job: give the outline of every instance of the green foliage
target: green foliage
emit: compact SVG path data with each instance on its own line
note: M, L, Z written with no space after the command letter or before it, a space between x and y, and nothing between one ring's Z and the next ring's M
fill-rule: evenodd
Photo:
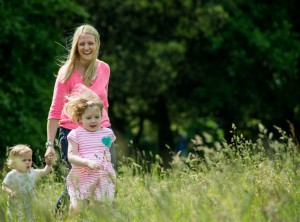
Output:
M146 162L138 162L126 157L118 169L117 178L117 194L113 203L105 202L100 205L95 205L82 209L76 218L65 218L61 221L98 221L100 217L102 221L234 221L300 221L298 207L300 203L299 192L299 167L300 161L298 148L281 128L277 128L281 138L278 140L274 139L272 134L262 125L260 125L258 139L254 142L237 133L237 128L233 125L231 142L216 143L213 147L205 147L199 140L195 140L195 147L204 152L204 155L193 154L184 159L174 156L170 169L163 168L159 157L150 165ZM56 173L41 181L37 189L37 198L34 211L38 221L54 221L53 209L56 200L64 186L64 182L55 182ZM6 195L0 194L0 205L5 209ZM5 221L5 214L0 212L0 221Z
M226 81L221 83L229 85L225 91L230 92L224 100L229 106L221 108L221 112L229 114L227 129L233 121L241 127L245 127L252 119L259 119L269 126L276 124L283 126L286 119L289 119L294 122L298 122L298 114L293 110L297 106L293 96L298 84L298 74L299 48L298 33L294 31L293 22L288 15L287 6L283 3L270 4L259 2L255 3L248 1L238 1L236 4L231 1L225 1L224 8L229 13L230 18L224 27L223 32L224 44L219 47L217 51L223 55L225 63L223 67L228 73L224 73L227 77ZM241 119L247 119L246 123Z
M128 0L100 1L96 0L80 1L49 0L45 1L28 0L22 2L1 0L0 5L1 31L0 42L0 58L2 74L0 78L0 104L3 117L0 121L0 126L3 132L0 136L0 145L4 148L19 143L29 143L35 150L44 146L46 119L51 99L54 81L54 75L57 71L56 61L57 57L65 54L66 38L79 23L89 22L99 30L101 37L101 58L111 66L111 76L109 89L110 113L112 127L123 141L118 144L122 147L132 140L136 148L158 152L165 160L169 155L167 147L174 149L178 132L185 132L189 139L196 133L203 135L212 135L215 141L231 139L230 131L232 122L236 124L245 136L255 136L256 125L261 122L268 128L277 125L287 130L286 119L290 120L296 127L300 124L299 111L299 52L300 46L299 37L300 25L294 0L266 2L245 0L203 1L187 0L183 1L171 0L152 1L144 0L138 1Z
M196 131L207 131L211 134L215 134L215 128L207 129L207 123L202 120L215 123L221 130L226 139L230 138L229 128L233 122L243 129L248 136L252 134L258 121L266 124L269 128L274 124L286 127L286 118L298 125L299 120L298 93L296 88L298 84L299 38L294 26L295 21L288 13L296 13L291 6L294 1L269 3L245 0L237 1L165 1L122 1L102 2L94 1L88 11L95 12L94 22L102 34L102 55L111 66L111 74L110 97L114 126L128 137L133 139L138 146L142 144L143 138L155 134L147 126L149 121L156 133L153 137L152 145L164 149L156 140L164 140L159 135L172 133L173 141L178 130L186 131L190 136ZM162 108L160 101L166 104L166 109ZM172 147L172 141L167 140L168 144ZM99 8L101 13L95 13Z
M66 27L74 26L74 21L84 21L88 16L85 10L74 1L53 0L49 1L40 1L30 0L28 1L1 1L0 8L1 29L0 44L0 57L2 74L0 78L0 98L1 114L0 127L1 129L0 142L1 149L4 151L7 146L12 146L19 143L29 144L35 152L40 148L44 149L44 142L46 139L46 124L47 116L51 100L54 83L54 75L57 71L56 61L57 56L66 52L55 42L63 42L62 34L66 29ZM1 157L5 155L3 151Z
M142 144L143 139L150 134L155 134L149 146L158 146L160 151L165 149L165 143L173 149L176 130L188 131L189 126L186 121L194 118L200 114L205 116L209 111L210 104L199 105L201 93L195 93L201 79L206 78L202 63L200 54L211 46L201 42L207 36L213 36L224 24L229 16L219 4L201 4L194 1L186 1L182 2L165 0L153 3L149 1L128 1L94 2L98 7L90 7L90 11L100 8L101 12L95 14L94 21L102 35L102 46L103 56L111 66L110 98L113 115L113 126L132 139L138 146ZM149 132L147 126L148 120L151 124ZM106 13L114 10L112 14ZM150 129L157 129L156 132Z

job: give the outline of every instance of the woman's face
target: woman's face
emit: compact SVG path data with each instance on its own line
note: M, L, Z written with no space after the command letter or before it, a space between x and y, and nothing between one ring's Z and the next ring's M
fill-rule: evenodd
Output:
M83 33L81 34L80 34L77 45L77 49L79 54L79 60L82 62L88 62L92 60L93 59L96 52L96 44L95 37L92 35L84 33Z

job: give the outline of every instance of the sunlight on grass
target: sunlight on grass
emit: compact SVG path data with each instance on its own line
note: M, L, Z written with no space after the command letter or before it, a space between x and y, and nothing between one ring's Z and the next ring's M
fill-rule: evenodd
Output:
M163 169L158 162L152 164L149 172L149 166L138 165L133 159L128 158L123 160L118 169L117 194L114 202L87 208L82 211L75 221L152 221L231 221L235 222L246 221L300 221L299 209L300 203L299 168L300 160L297 148L286 134L282 133L282 137L278 142L263 129L260 133L258 140L254 142L247 140L241 135L237 136L233 132L233 137L230 143L216 143L214 147L206 147L195 140L195 152L184 159L175 156L170 169ZM37 199L35 203L34 210L37 221L55 221L53 212L56 200L65 185L58 179L59 175L53 173L48 177L42 180L37 188ZM1 191L0 202L0 221L8 221L5 213L7 196ZM60 221L74 221L66 217Z

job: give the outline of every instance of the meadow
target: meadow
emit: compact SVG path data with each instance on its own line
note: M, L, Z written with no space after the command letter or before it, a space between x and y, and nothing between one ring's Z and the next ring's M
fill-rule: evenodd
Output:
M277 129L280 137L275 139L272 133L266 132L268 131L261 125L257 140L253 141L246 139L243 135L235 133L235 127L233 127L233 136L230 142L217 142L210 147L205 146L199 136L194 139L195 150L186 159L175 155L169 168L162 168L160 157L154 157L155 161L151 162L129 158L124 158L118 167L117 194L114 202L86 208L75 218L70 219L64 216L58 218L54 216L53 212L56 200L63 188L63 180L59 174L54 172L49 176L41 180L36 190L37 196L35 203L34 210L36 221L130 221L147 222L166 221L191 222L202 221L206 222L223 221L237 222L246 221L300 221L300 191L299 148L293 139L280 129ZM0 221L8 221L6 214L6 195L0 190Z

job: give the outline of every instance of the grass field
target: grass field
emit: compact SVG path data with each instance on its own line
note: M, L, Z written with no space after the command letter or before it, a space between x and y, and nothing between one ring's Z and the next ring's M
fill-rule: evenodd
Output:
M241 135L234 135L230 143L216 143L213 147L207 148L196 138L194 142L197 150L186 159L175 156L170 169L164 169L157 163L152 164L150 170L145 170L147 164L139 163L129 158L123 160L118 169L117 188L117 194L113 204L105 203L101 206L87 207L75 218L55 218L53 212L56 200L63 188L63 182L58 182L58 174L54 173L40 182L36 190L37 196L34 209L36 221L148 221L176 221L180 222L191 221L228 221L233 222L250 221L300 221L300 185L299 168L300 160L298 148L286 134L279 129L282 138L276 140L262 128L256 141L252 142L246 139ZM0 221L7 221L6 210L6 196L1 190L0 203Z

